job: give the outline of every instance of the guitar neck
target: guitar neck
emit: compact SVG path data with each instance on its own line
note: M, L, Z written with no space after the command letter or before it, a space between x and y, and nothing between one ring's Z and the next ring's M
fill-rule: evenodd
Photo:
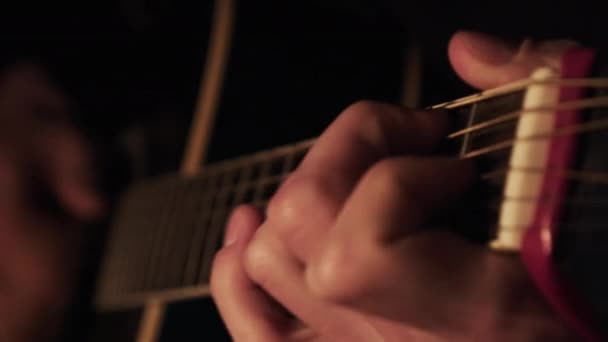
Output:
M169 175L155 179L145 180L133 186L122 198L113 227L103 271L98 301L102 307L112 307L118 302L125 302L121 298L134 296L142 300L126 301L135 306L143 300L142 294L152 294L173 289L198 287L208 282L213 255L220 248L225 222L232 208L243 203L250 203L263 210L267 202L288 174L295 169L308 150L314 143L314 138L297 143L210 165L198 174L188 177ZM513 120L498 123L493 129L480 131L466 129L520 110L522 94L529 81L523 81L509 86L431 107L435 109L448 109L453 122L454 134L446 137L451 143L450 154L456 157L467 158L485 146L501 140L512 134L515 124ZM488 170L507 160L508 148L501 153L493 153L484 157Z

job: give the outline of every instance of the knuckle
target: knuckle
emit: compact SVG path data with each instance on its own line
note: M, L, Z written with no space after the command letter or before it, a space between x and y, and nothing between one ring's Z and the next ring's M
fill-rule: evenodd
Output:
M398 150L425 149L431 148L439 143L448 127L447 116L435 110L432 114L428 111L414 111L392 104L363 100L353 104L344 111L339 119L349 125L354 125L357 129L358 134L365 140L377 141L386 148L394 148Z
M346 120L356 124L361 127L376 131L382 128L381 114L387 112L388 105L377 102L366 100L362 100L357 102L356 102L345 109L343 113L343 120ZM386 117L383 114L382 117Z
M373 191L381 193L393 193L403 187L404 178L401 174L404 168L400 164L404 161L398 161L391 159L384 159L373 165L366 173L362 181L363 186L369 188L373 189Z
M401 108L390 104L364 100L356 103L347 108L340 119L344 125L354 127L352 128L360 140L366 142L374 142L374 146L378 149L377 153L381 155L387 154L389 151L399 145L400 135L395 134L396 131L406 130L409 121L408 116L404 114Z
M312 264L308 267L306 276L307 284L313 293L326 300L339 303L345 303L362 295L367 287L368 276L366 274L368 269L365 260L371 257L373 252L368 246L358 244L357 246L346 243L334 243L317 263Z
M291 233L293 229L306 220L313 214L318 214L320 210L327 207L330 203L330 195L327 186L320 177L316 177L312 175L302 175L294 174L284 184L270 201L267 208L267 219L271 222L284 233Z
M380 110L385 108L385 105L379 102L374 101L370 100L359 100L348 106L344 111L344 113L348 113L352 115L367 115L376 113Z
M251 280L263 287L272 283L272 280L276 275L278 265L277 262L279 256L275 253L275 249L262 239L254 238L245 251L243 258L243 264L245 271L251 279Z

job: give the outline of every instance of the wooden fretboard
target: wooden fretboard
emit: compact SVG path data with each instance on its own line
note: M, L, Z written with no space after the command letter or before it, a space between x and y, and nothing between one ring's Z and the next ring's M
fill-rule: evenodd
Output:
M147 297L169 291L177 292L204 287L208 281L213 254L220 248L225 221L232 208L239 204L250 203L262 209L281 183L298 164L315 140L314 139L298 143L211 165L196 177L184 178L174 175L144 181L135 185L123 196L113 226L100 281L97 302L102 309L142 305ZM520 110L523 91L527 83L521 83L439 105L433 108L448 108L453 116L455 130L470 127L495 117ZM453 139L456 143L453 152L457 156L464 157L482 147L511 137L517 120L508 120L491 128L463 134ZM506 161L509 148L486 155L486 164L490 169Z

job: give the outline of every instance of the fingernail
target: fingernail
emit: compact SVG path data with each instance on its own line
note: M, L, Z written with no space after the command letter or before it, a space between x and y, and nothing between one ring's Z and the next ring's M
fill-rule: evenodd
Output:
M467 41L466 47L470 54L478 60L487 64L498 65L506 64L512 60L516 54L518 49L518 45L503 39L481 33L473 32L469 32L470 37Z
M223 245L225 247L232 245L237 242L238 238L238 223L237 225L235 221L236 221L234 213L229 219L226 225L224 236Z
M233 231L236 229L230 229L230 227L227 227L227 229L225 233L223 244L224 247L228 247L232 245L237 242L238 239L235 233Z
M233 239L226 237L224 241L224 243L223 247L229 247L233 245L238 241L237 239Z

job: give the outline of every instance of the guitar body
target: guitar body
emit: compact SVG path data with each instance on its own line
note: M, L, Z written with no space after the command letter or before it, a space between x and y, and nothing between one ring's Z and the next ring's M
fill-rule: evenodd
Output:
M608 285L606 274L603 270L608 253L605 247L606 240L605 227L608 217L605 207L608 186L598 179L583 181L567 181L557 173L547 173L542 191L550 196L560 198L552 207L541 207L524 241L522 256L533 278L548 300L569 324L581 335L591 341L601 341L606 339L608 319L608 298L605 291ZM602 131L578 136L562 137L552 142L549 161L549 166L557 168L561 167L597 175L608 171L605 149L608 139ZM605 68L592 51L577 49L564 56L562 64L562 73L568 77L584 77L592 73L596 77L606 76ZM580 124L605 120L606 108L599 108L591 110L559 112L556 114ZM562 89L560 101L579 98L600 98L606 95L605 89L588 89ZM547 242L547 230L551 238Z
M588 294L585 302L574 290L570 282L578 277L571 278L561 273L554 257L555 245L558 240L560 224L565 221L563 212L568 211L575 215L576 204L570 204L568 199L581 196L580 189L568 189L571 185L560 170L568 170L574 168L578 153L577 136L573 135L563 135L551 138L545 146L542 168L547 169L535 196L541 199L537 204L529 227L522 242L522 257L533 279L548 301L571 326L582 336L593 341L601 341L601 334L598 323L593 321ZM583 78L589 76L592 70L595 55L594 51L576 48L566 52L562 58L560 76L566 78ZM578 110L555 111L550 124L556 130L585 122L584 114ZM584 88L566 87L558 89L557 103L580 100L586 96ZM566 233L561 236L563 245L572 245L572 235L565 226ZM578 260L582 262L576 269L585 267L585 260ZM589 170L583 165L579 165L578 170ZM585 229L579 221L574 224ZM601 170L592 169L595 173ZM587 149L589 144L583 144Z

